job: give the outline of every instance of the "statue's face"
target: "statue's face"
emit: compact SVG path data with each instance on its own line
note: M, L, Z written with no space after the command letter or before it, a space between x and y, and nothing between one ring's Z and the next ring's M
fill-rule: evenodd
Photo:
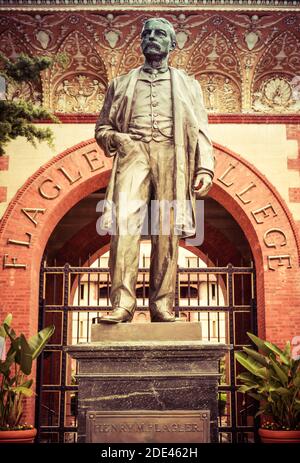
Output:
M171 33L170 29L168 25L158 21L154 20L150 20L147 24L142 33L141 38L142 38L141 45L142 50L144 55L146 55L155 57L156 55L161 56L168 56L169 52L175 48L175 44L172 40Z

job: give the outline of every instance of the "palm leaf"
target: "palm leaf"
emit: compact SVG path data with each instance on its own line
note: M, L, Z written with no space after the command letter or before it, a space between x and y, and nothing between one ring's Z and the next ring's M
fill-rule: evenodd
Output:
M289 359L285 356L284 352L280 349L274 344L268 341L265 341L265 345L273 352L278 355L283 363L288 366L290 365L290 363Z
M28 397L31 397L34 393L32 389L22 386L19 386L11 388L11 391L17 394L22 394Z
M10 367L12 364L14 362L16 353L14 351L11 355L7 356L5 361L4 362L0 362L0 373L4 375L4 376L8 376L10 371Z
M244 393L248 393L251 390L256 388L258 386L256 385L243 385L239 387L238 392Z
M270 361L276 373L278 378L283 386L286 386L288 383L288 376L285 372L279 365L276 361L271 358Z
M288 357L289 359L291 356L291 345L290 341L288 341L285 346L285 347L283 351L284 356Z
M261 339L253 334L249 332L247 332L248 337L252 340L252 341L259 349L263 354L268 355L272 352L265 344L265 341Z
M20 338L21 354L20 363L20 367L22 371L25 375L30 375L32 367L32 354L31 349L24 335L22 334L21 333Z
M290 389L282 387L278 387L280 388L275 388L272 390L270 391L277 393L277 394L286 396L291 395L292 397L293 393Z
M17 337L15 332L14 331L14 330L9 328L8 325L4 325L5 330L10 339L11 343L10 349L9 350L9 354L12 354L10 353L15 352L15 362L18 364L20 364L21 353L20 338L21 337Z
M7 336L9 336L10 340L12 341L17 338L15 331L8 325L4 323L3 326Z
M242 364L248 371L254 375L260 377L258 378L266 379L267 377L267 371L265 367L261 369L261 364L255 361L249 357L246 353L242 352L235 352L235 356L238 362Z
M38 357L38 356L42 351L44 347L47 343L49 339L52 335L53 334L55 329L54 324L43 329L35 335L30 338L28 342L29 345L31 350L32 358L33 360Z
M28 380L24 381L21 385L22 387L31 388L31 387L33 383L33 379Z
M237 378L238 379L242 381L244 381L250 384L250 383L257 384L257 379L252 373L248 372L243 372L238 375Z
M243 351L245 352L251 357L258 362L262 364L262 365L267 367L268 366L268 362L265 357L265 356L254 350L246 347L243 347Z

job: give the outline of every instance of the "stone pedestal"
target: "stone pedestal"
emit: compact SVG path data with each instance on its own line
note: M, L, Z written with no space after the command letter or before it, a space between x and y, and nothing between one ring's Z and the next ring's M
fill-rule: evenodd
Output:
M92 342L88 344L79 344L66 347L66 351L79 362L79 370L77 375L79 387L78 408L78 442L164 442L218 442L217 423L218 404L217 399L218 375L218 360L228 351L229 347L219 343L205 343L201 341L201 323L176 322L172 323L118 324L114 325L101 324L92 326Z

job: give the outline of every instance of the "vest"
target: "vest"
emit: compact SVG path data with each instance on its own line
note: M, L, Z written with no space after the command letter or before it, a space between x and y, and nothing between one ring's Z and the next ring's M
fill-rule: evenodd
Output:
M131 117L129 124L129 132L136 136L140 137L141 141L148 142L152 140L157 141L162 141L173 138L173 116L172 105L170 70L165 71L167 72L153 74L141 70L135 89L134 94Z

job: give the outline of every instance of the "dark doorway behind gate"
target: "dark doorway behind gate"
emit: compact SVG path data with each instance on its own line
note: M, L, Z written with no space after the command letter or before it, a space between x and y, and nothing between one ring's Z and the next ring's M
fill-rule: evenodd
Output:
M96 233L95 220L96 203L106 194L104 189L92 194L75 205L62 219L53 232L46 247L40 275L40 327L54 322L56 329L55 333L40 359L38 374L38 389L37 424L40 442L76 442L77 420L76 414L77 403L76 363L70 359L63 349L68 344L89 341L92 319L110 310L110 280L108 268L108 238L100 240ZM254 414L256 408L250 399L237 392L238 385L236 378L241 369L234 361L234 352L250 342L246 331L257 332L255 271L249 244L239 225L223 207L211 198L205 200L205 239L199 250L180 247L177 278L175 315L182 321L200 321L202 325L203 340L211 342L225 342L233 345L233 350L220 362L219 399L219 426L221 442L250 442L255 440ZM135 324L149 320L147 304L149 265L149 243L145 239L142 244L139 275L136 289L138 308L134 320Z

